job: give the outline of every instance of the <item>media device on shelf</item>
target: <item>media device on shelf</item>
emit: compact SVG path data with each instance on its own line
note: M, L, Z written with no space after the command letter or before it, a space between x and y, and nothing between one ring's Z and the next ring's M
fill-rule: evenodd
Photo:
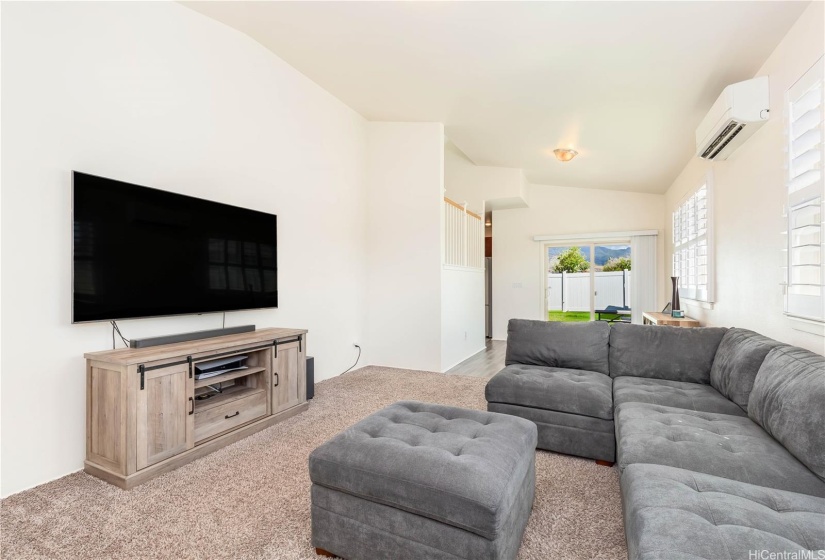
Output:
M246 362L248 355L236 355L231 357L223 358L201 362L196 365L194 379L197 380L210 378L235 371L247 369Z
M275 215L109 179L75 171L73 175L73 323L186 314L194 314L277 307L277 221Z

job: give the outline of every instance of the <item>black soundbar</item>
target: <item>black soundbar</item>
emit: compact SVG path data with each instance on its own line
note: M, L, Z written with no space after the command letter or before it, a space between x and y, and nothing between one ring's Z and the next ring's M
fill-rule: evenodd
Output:
M135 348L141 348L183 342L249 332L256 331L255 325L244 325L242 326L230 327L176 334L130 340L130 347Z

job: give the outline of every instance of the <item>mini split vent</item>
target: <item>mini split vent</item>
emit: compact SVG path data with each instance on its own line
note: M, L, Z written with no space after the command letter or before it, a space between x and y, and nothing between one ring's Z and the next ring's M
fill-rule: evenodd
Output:
M745 127L746 125L732 120L715 139L711 143L699 157L712 160L716 158Z
M768 77L760 77L726 87L696 131L697 156L710 160L725 160L767 121L769 114L769 86Z

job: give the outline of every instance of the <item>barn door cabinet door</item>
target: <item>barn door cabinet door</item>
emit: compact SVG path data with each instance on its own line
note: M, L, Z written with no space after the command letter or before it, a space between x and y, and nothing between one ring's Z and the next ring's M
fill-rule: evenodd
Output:
M275 414L305 402L306 398L306 372L305 349L302 340L278 343L273 347L274 357L273 361L274 367L272 382L272 413Z
M152 369L143 373L143 388L138 387L136 393L137 414L136 419L137 469L139 470L192 448L194 444L194 417L192 413L194 408L194 381L189 375L189 368L186 363L157 369Z

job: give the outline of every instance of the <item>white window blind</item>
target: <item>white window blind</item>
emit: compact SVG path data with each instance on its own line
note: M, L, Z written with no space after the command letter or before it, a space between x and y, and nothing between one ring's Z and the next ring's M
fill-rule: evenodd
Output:
M785 310L788 315L821 321L825 320L825 299L823 295L825 279L825 247L822 234L823 218L823 202L825 198L825 183L822 163L825 158L823 97L824 93L823 78L825 74L825 59L821 58L787 91L785 112L787 213L786 256L783 272L785 288Z
M657 287L657 254L658 235L653 235L634 235L631 239L632 273L630 281L631 301L631 320L635 325L644 323L642 314L646 310L658 310Z
M679 277L679 291L682 298L697 300L707 302L713 302L713 244L711 183L709 175L706 180L682 202L673 213L673 275Z

